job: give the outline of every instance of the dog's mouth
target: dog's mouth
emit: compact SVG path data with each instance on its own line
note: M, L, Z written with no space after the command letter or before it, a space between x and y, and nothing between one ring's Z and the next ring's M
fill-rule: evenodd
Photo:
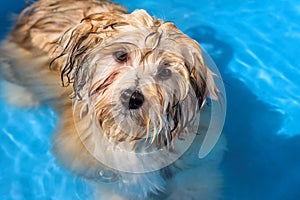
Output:
M74 117L76 126L80 139L89 152L99 161L110 166L119 166L118 161L127 157L132 160L139 159L143 160L137 169L132 166L130 162L122 165L124 171L131 171L133 169L139 171L151 171L162 167L176 159L185 150L181 148L178 151L178 147L189 147L195 135L187 133L197 133L188 127L188 121L192 123L192 116L186 116L184 106L189 103L191 98L187 98L181 101L168 102L166 106L160 103L156 95L151 98L145 93L143 105L139 108L133 109L126 107L120 102L100 107L90 107L83 101L78 101L74 105ZM144 166L149 163L156 162L154 166ZM108 157L103 155L109 155Z
M194 123L197 112L197 108L195 108L196 102L192 103L194 99L192 96L188 96L184 99L179 100L176 96L165 98L159 98L160 95L151 95L141 88L134 90L123 90L120 93L120 98L119 102L112 104L111 107L102 107L101 110L95 110L101 131L108 139L118 142L137 142L142 141L147 145L153 145L159 148L166 148L171 149L174 143L174 139L179 138L179 139L184 138L188 131L187 127ZM188 104L191 104L188 109L187 106Z
M89 104L89 110L94 113L95 119L99 127L100 131L108 140L118 142L146 141L147 144L171 148L175 138L184 138L187 132L186 128L193 124L199 110L197 106L197 98L191 88L186 89L186 85L179 87L173 87L155 82L151 79L150 81L137 84L128 78L119 82L115 82L111 89L101 93L96 93L88 98Z
M138 158L143 160L139 169L133 168L138 171L150 171L164 166L176 158L177 154L173 154L178 146L188 147L196 134L191 134L183 140L175 140L187 133L188 129L182 125L184 114L179 110L182 103L173 104L169 103L164 110L161 104L155 103L154 99L149 98L145 95L143 104L140 108L134 109L125 108L121 102L120 103L100 108L88 108L84 101L79 101L74 106L75 123L80 139L89 152L99 161L113 167L119 165L119 160L129 157L129 161ZM131 171L131 162L122 164L122 169L126 171ZM156 161L156 165L146 167L144 160L151 163ZM119 109L122 108L122 113ZM103 155L109 155L108 157Z

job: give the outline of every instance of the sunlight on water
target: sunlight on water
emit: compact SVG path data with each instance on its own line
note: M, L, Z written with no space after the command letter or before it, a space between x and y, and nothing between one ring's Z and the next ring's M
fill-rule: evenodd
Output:
M16 200L21 199L46 199L55 194L55 199L75 199L76 196L81 197L77 199L85 199L91 195L90 189L86 186L82 180L72 176L61 168L57 163L51 151L51 136L57 121L57 115L48 107L44 107L29 109L19 109L12 106L0 99L1 108L0 115L0 119L2 124L0 138L1 143L0 148L0 164L1 168L0 177L0 199L12 199ZM71 193L67 197L66 193ZM76 193L71 192L76 190Z
M296 15L292 6L285 6L274 14L270 15L276 8L272 7L278 5L270 4L264 12L252 12L245 16L245 12L241 9L237 10L237 14L242 13L245 18L248 18L247 21L235 21L233 29L244 27L244 30L234 37L236 54L234 59L229 66L229 70L247 85L250 89L259 99L272 106L284 116L284 120L281 128L277 133L292 136L300 133L300 125L298 121L300 114L300 107L298 103L300 100L299 87L300 67L298 62L300 53L299 48L300 43L299 38L295 38L295 35L288 33L289 30L283 24L287 22L300 21L300 14ZM292 23L293 28L293 32L300 33L300 26ZM257 35L250 40L249 35ZM272 26L276 26L276 31L272 30ZM264 19L260 23L258 19Z
M130 11L139 8L146 9L150 14L168 21L174 21L181 30L201 43L219 67L225 83L232 93L227 93L227 98L237 98L229 102L228 117L237 121L227 122L225 130L228 137L229 150L227 160L227 184L225 188L225 200L240 199L246 200L259 199L299 199L299 163L296 159L299 155L299 146L300 122L300 4L297 0L286 1L274 0L261 1L223 0L212 1L208 0L175 0L165 1L115 0L119 3L128 7ZM73 176L62 168L56 161L51 151L51 139L59 118L49 107L43 106L29 110L15 108L0 98L0 167L0 199L10 199L14 200L25 199L89 199L92 194L91 188L82 180ZM15 6L13 1L0 0L3 6L0 10L3 15L0 25L8 29L7 15ZM233 80L239 80L244 84L245 88L239 85ZM5 30L0 35L4 38ZM248 97L253 99L246 101Z
M240 80L262 101L270 105L276 110L282 113L284 120L281 128L277 133L289 136L300 134L300 125L298 121L300 114L300 107L298 103L300 100L300 66L299 62L300 48L299 50L300 42L299 38L300 28L299 22L300 18L299 6L295 6L293 1L258 1L238 1L234 3L231 1L218 1L214 2L206 1L201 1L202 6L192 9L199 11L191 14L193 18L192 23L196 19L198 24L206 24L218 30L220 40L233 44L234 57L229 64L226 71ZM176 20L181 28L182 26L184 31L187 26L192 26L192 24L187 24L185 19L180 18ZM190 3L192 6L195 2ZM171 17L172 13L167 16Z

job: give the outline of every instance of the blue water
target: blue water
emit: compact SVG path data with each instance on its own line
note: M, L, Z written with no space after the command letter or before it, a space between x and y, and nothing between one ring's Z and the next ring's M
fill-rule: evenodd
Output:
M296 0L285 1L277 0L256 1L228 0L219 0L183 1L175 0L161 1L117 0L115 1L128 7L130 11L139 8L145 9L153 15L168 21L174 21L179 28L202 44L215 61L222 75L227 92L228 111L224 131L228 144L228 150L225 155L221 168L225 177L224 200L300 200L300 192L300 72L300 1ZM50 139L56 123L59 118L49 107L43 106L38 108L26 110L17 109L7 104L4 100L0 98L0 199L85 199L91 196L91 190L85 182L71 175L59 166L51 152L51 143ZM10 21L8 16L12 12L19 12L25 4L18 0L1 0L0 36L2 39L9 29Z

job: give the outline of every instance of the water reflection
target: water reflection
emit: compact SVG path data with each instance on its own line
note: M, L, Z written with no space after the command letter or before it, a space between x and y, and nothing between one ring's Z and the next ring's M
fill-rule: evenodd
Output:
M232 44L226 43L217 38L223 35L210 27L203 26L199 26L187 30L186 33L198 41L206 47L208 52L213 58L219 68L225 83L228 107L224 132L227 138L228 145L228 149L222 165L225 177L225 190L224 199L228 200L237 199L249 200L256 199L296 199L300 196L300 192L296 188L297 184L299 187L300 173L295 169L300 169L300 159L296 159L300 152L300 136L295 136L292 138L277 134L282 128L286 116L273 104L264 103L260 97L257 97L256 93L242 82L239 74L243 77L248 75L240 74L238 70L234 73L229 69L236 60L234 49ZM259 86L263 87L259 81L259 77L250 75L253 82ZM248 71L252 70L256 71L256 67L252 65L248 65ZM267 72L266 76L270 77L269 81L273 83L273 75ZM260 71L262 78L265 72ZM265 94L271 95L269 92L265 91Z

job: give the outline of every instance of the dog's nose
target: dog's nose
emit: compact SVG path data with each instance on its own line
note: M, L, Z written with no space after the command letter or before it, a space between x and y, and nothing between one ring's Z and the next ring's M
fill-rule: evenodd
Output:
M130 109L137 109L141 107L143 105L144 101L144 97L142 93L140 91L136 90L134 91L130 89L127 89L123 91L121 95L121 102L122 102L124 106L128 107Z

